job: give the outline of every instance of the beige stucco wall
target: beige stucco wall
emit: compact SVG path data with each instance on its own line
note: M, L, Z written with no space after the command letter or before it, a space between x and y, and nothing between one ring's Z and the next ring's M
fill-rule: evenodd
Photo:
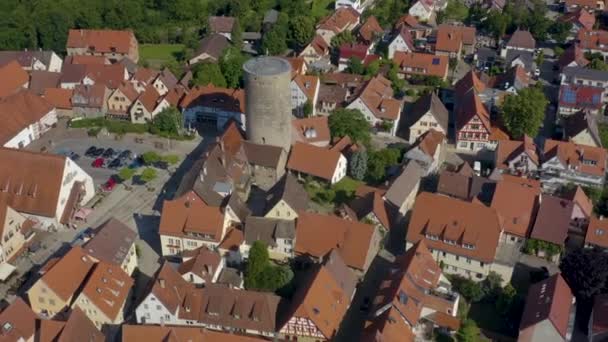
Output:
M277 219L290 220L294 220L298 217L297 212L290 207L284 200L280 200L273 208L266 213L265 217L268 218Z
M90 300L86 295L80 294L74 303L73 307L77 307L81 309L85 314L95 325L98 330L101 330L103 324L116 324L122 322L115 322L119 319L113 320L108 317L94 304ZM122 308L118 316L121 317L120 321L122 321ZM121 304L116 303L117 306Z
M137 244L133 243L130 248L126 257L121 266L121 267L127 274L132 275L135 269L137 268L138 264L136 250L136 245Z
M31 308L35 313L40 314L47 313L49 318L51 318L64 309L68 305L72 298L68 298L68 302L65 302L46 285L43 280L38 280L30 289L27 293Z
M7 206L6 209L5 221L3 223L3 233L0 237L0 245L2 253L0 256L0 263L7 262L17 254L23 246L25 241L23 234L21 232L20 228L26 218L13 209ZM5 238L9 239L5 242Z

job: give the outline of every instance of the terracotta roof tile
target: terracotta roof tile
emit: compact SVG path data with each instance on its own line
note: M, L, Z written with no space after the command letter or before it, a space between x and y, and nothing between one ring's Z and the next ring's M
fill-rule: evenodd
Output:
M22 213L50 217L56 217L57 204L62 183L66 157L5 148L0 148L0 160L2 160L0 167L0 199L6 200L9 206ZM45 170L44 174L39 172Z
M36 332L36 324L37 316L25 302L21 298L17 297L17 299L0 313L0 326L2 330L0 334L0 340L3 342L16 342L33 340Z
M352 26L356 25L359 21L360 14L357 11L350 7L342 7L335 10L332 14L321 21L317 27L319 29L330 30L337 34L345 30L348 26Z
M366 42L372 42L376 38L382 35L384 31L378 22L378 21L374 15L368 17L366 21L360 26L358 32L362 40Z
M499 216L495 210L484 206L436 194L422 192L416 199L408 229L406 239L409 243L415 243L423 239L428 247L434 250L443 250L455 254L472 258L489 264L494 261L495 253L502 228L500 224ZM455 241L455 244L447 244L447 240ZM426 237L436 237L438 240L431 240ZM473 249L463 247L469 244ZM439 212L443 214L439 216L435 214Z
M234 250L238 250L244 241L244 235L242 230L233 227L228 230L224 239L218 246L219 249Z
M508 163L514 158L518 157L522 153L526 153L529 159L538 166L539 162L539 158L537 152L537 148L531 138L526 135L523 141L506 140L502 140L498 143L496 153L496 167L504 169L504 168L508 168Z
M2 79L2 82L0 82L0 98L13 94L24 87L29 81L29 76L26 71L25 72L17 61L13 61L0 67L0 79Z
M298 217L296 231L296 243L295 248L296 252L302 255L310 255L317 258L320 258L328 253L332 249L336 248L347 265L353 268L364 270L369 266L370 256L368 253L373 242L372 238L375 233L375 228L367 224L342 219L337 216L300 212Z
M208 20L211 32L224 33L231 33L236 20L234 17L218 16L211 16Z
M529 49L535 49L536 45L536 42L532 35L529 31L517 30L511 36L508 41L506 45L508 47L513 47Z
M589 224L587 228L585 239L585 243L594 245L603 248L608 248L608 219L604 219L603 217L598 218L593 215L590 220Z
M105 65L109 65L110 63L109 59L103 56L83 55L73 55L71 56L67 56L65 60L64 59L64 63L77 64L90 64Z
M93 46L95 52L109 53L114 51L126 54L130 52L131 47L131 43L135 38L132 31L104 30L92 30L75 29L69 30L66 48L83 48L88 49Z
M608 51L608 31L602 30L594 30L580 29L577 35L578 46L585 50L592 49L590 50Z
M445 141L446 137L444 134L433 129L430 129L419 138L415 146L416 146L424 153L429 156L434 157L436 151L439 146Z
M504 231L510 234L525 238L527 237L532 227L534 216L536 212L538 204L538 197L540 194L540 189L526 186L506 181L502 181L497 183L490 207L494 208L503 220L503 225Z
M219 243L223 237L222 235L224 218L220 207L207 206L197 194L191 191L179 197L172 200L165 200L163 207L159 229L160 233L175 236L183 236L187 233L195 233L209 235L211 240Z
M60 83L61 73L57 72L51 72L39 70L34 70L30 72L29 90L38 95L43 95L45 88L55 88L59 87Z
M239 342L261 342L266 340L260 338L208 330L199 327L179 326L138 325L125 325L122 326L122 342L141 341L160 342L204 341Z
M73 89L53 88L45 88L44 91L43 98L45 98L50 104L58 109L64 109L71 110L72 106L71 99L73 95Z
M123 271L120 265L112 264L100 260L94 267L81 292L104 314L109 318L113 320L120 320L119 314L121 314L134 281L128 274Z
M399 67L402 72L408 74L435 76L442 78L447 76L449 58L446 56L437 56L429 54L398 51L396 51L393 60Z
M564 246L568 233L573 207L573 202L557 197L549 195L542 195L538 212L530 237L534 239L550 242L559 246Z
M38 282L42 282L58 296L63 300L67 302L71 297L77 294L77 290L80 288L94 266L94 262L79 246L75 246L46 272Z
M566 142L549 139L545 141L544 152L544 162L548 161L555 157L566 167L573 168L579 172L598 176L599 175L604 175L606 168L607 153L605 149L601 148L575 144L572 142ZM582 161L591 161L594 163L585 163Z
M100 260L119 266L129 257L129 251L135 242L137 235L135 231L116 218L112 217L95 229L94 236L82 246L87 254L95 259Z
M309 118L297 119L292 120L294 139L298 141L311 144L314 143L330 142L331 138L327 116L317 116Z
M312 75L306 75L296 74L292 81L295 82L302 91L311 102L312 103L317 92L320 84L319 77Z
M232 89L217 87L211 84L201 87L198 86L193 88L182 100L180 104L180 108L186 108L198 106L204 106L213 107L224 110L245 113L245 92L241 89Z
M318 177L326 180L331 181L336 170L342 153L336 151L327 149L304 143L296 142L292 147L290 156L287 164L287 168L294 171Z
M359 96L359 97L368 108L372 112L376 118L380 119L397 120L400 116L403 104L402 101L393 98L394 94L390 81L382 76L378 75L367 82Z

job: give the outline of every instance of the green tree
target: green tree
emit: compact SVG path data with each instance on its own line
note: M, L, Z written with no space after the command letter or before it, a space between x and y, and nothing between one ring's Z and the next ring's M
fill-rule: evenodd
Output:
M379 72L380 68L380 61L378 60L376 60L369 63L368 64L365 69L365 75L372 77L376 76Z
M301 48L305 46L313 39L314 33L314 25L315 23L313 18L306 16L299 15L290 19L289 26L289 36L290 40L295 48L297 49Z
M502 118L505 125L513 138L517 139L521 139L525 134L533 137L537 135L545 115L545 110L548 102L542 90L537 87L530 87L519 91L517 95L510 95L506 97L502 106Z
M511 284L507 284L501 291L496 301L496 307L499 313L504 316L507 315L512 305L516 299L517 294L515 288Z
M126 167L124 168L123 168L119 171L118 176L123 182L128 180L132 179L135 174L135 169L134 169Z
M210 84L214 85L218 87L227 87L227 83L222 73L219 65L215 63L204 63L199 63L194 66L193 75L193 79L192 81L193 85L206 86Z
M365 69L362 62L360 58L356 57L352 57L348 60L348 64L347 71L352 74L356 74L360 75L363 74Z
M469 302L477 302L481 300L484 296L484 292L480 284L470 279L460 276L455 275L450 279L452 284L455 291L459 293Z
M146 183L147 183L153 180L157 177L157 173L156 169L152 168L145 168L140 176L140 180Z
M505 35L506 31L509 26L510 22L510 18L508 15L498 11L490 11L484 23L484 27L493 34L494 38L499 39Z
M242 67L245 61L246 61L246 57L242 54L238 48L234 47L230 47L224 51L220 59L220 69L228 87L233 88L238 88L242 85L243 79L243 71Z
M469 8L463 3L458 0L449 0L446 9L437 13L437 23L442 23L449 19L450 20L464 22L468 18L469 14Z
M349 162L348 169L349 175L353 178L357 180L363 180L367 172L368 156L366 150L362 149L355 152L352 155Z
M355 43L356 39L352 32L348 30L345 30L332 38L330 43L333 48L338 48L343 45L346 44L351 44Z
M176 107L170 107L165 109L159 113L153 118L152 123L152 128L157 131L163 133L167 133L175 135L179 134L180 130L183 125L183 117L181 113Z
M312 102L309 100L308 100L304 103L303 110L304 117L309 117L312 115L314 107L313 106Z
M562 259L559 267L562 275L578 299L588 303L592 300L595 295L603 292L606 288L608 276L608 254L598 249L587 249L581 248L570 252Z
M239 50L241 49L243 45L242 30L239 20L237 19L234 24L231 33L231 40L234 46L235 47Z
M151 165L161 160L161 156L155 152L153 151L149 151L142 154L141 157L145 165Z
M538 68L542 68L541 67L544 62L544 58L545 58L544 54L544 50L541 49L536 57L535 62Z
M479 339L480 330L479 329L474 321L470 319L465 319L462 323L460 328L456 334L456 340L459 342L477 342Z
M268 267L269 263L269 255L268 251L267 246L264 242L260 241L255 241L249 250L249 254L245 276L245 286L248 288L258 288L258 279L264 270Z
M568 22L559 21L555 21L548 30L552 38L556 40L558 43L563 44L565 43L569 35L572 28L572 23Z
M383 149L369 152L367 164L367 177L371 182L378 183L382 182L386 176L386 171L388 167L398 164L400 160L401 155L401 151L396 148L387 148Z
M368 145L371 139L370 130L370 126L362 112L357 109L338 109L333 111L329 117L329 125L332 138L340 138L348 135L353 141L361 144Z
M163 156L162 155L161 159L164 163L165 162L170 165L175 165L179 163L180 159L181 158L177 155L171 154Z

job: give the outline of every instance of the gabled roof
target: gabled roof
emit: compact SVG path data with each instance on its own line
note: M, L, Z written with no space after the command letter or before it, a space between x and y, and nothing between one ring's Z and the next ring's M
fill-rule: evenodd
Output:
M342 156L340 152L304 143L296 142L292 147L287 166L288 169L306 174L308 174L327 180L331 180L337 167L339 159Z
M302 255L309 255L313 257L320 258L333 249L337 249L345 263L350 267L361 270L365 270L369 266L368 264L370 257L368 254L372 242L372 237L375 233L375 228L368 224L343 219L333 215L326 215L304 212L300 212L298 216L296 231L296 238L295 251Z
M504 140L499 141L496 150L496 168L504 168L508 167L508 163L514 158L519 156L521 153L525 153L532 162L538 166L539 164L539 158L537 152L537 148L530 136L524 135L524 139L522 141Z
M329 16L321 20L316 29L330 30L337 34L345 30L347 26L357 24L359 21L360 14L352 8L347 6L348 7L341 7L337 9Z
M351 58L356 58L362 61L367 57L368 53L369 46L365 44L345 43L339 47L339 56L340 60L347 60Z
M577 186L571 189L570 189L563 194L563 198L573 202L573 204L578 205L581 210L586 217L589 218L593 215L593 204L580 186Z
M328 259L324 265L314 266L303 282L300 283L298 289L294 295L289 313L284 321L288 322L293 317L310 319L327 340L332 340L337 332L350 304L355 289L356 279L339 255L332 250L328 255ZM285 329L284 325L281 329Z
M2 82L0 82L0 98L2 98L15 93L28 83L29 79L29 76L27 72L23 70L19 63L16 61L12 61L4 65L0 66L0 79L2 79Z
M398 100L393 97L394 93L390 81L382 76L378 75L368 81L361 92L358 97L367 107L377 119L397 120L401 113L402 105L402 101Z
M560 86L559 101L559 105L565 107L571 107L580 109L599 110L603 106L602 99L603 88L583 85L569 85L565 84Z
M535 49L536 45L536 42L532 35L529 31L520 30L516 30L511 36L508 41L506 45L507 47L511 47L529 49Z
M3 122L0 126L0 145L4 145L25 128L33 124L38 122L46 115L54 109L53 105L47 100L28 91L22 91L4 98L0 98L0 122Z
M269 210L273 208L279 201L284 200L294 211L304 211L308 209L308 205L309 199L308 194L302 185L298 183L296 177L289 173L286 173L268 192L266 198L266 209Z
M37 316L27 304L18 296L17 299L0 313L0 340L4 342L13 342L33 340L36 330L36 324Z
M434 158L436 152L438 147L445 141L446 137L443 133L436 131L435 129L431 128L421 136L417 140L413 148L417 148L428 156Z
M573 44L568 48L564 52L559 58L557 62L561 70L566 67L572 63L576 63L577 66L582 67L586 66L590 62L585 57L583 51L578 44Z
M169 263L165 261L158 270L150 284L150 288L149 293L155 296L158 301L171 313L176 313L178 308L183 302L188 292L195 286L189 283L181 277L177 270L174 269Z
M559 246L564 246L568 233L573 207L573 202L569 200L549 195L543 195L540 200L540 204L537 216L530 237L535 239L549 242Z
M475 42L475 37L476 31L474 27L460 26L455 25L441 24L437 30L436 45L435 49L438 51L443 51L455 53L459 53L461 50L463 45L473 45Z
M412 191L416 191L422 176L425 174L424 170L420 164L414 161L409 161L397 178L392 183L384 196L386 200L399 208L401 207L412 192Z
M593 50L608 51L608 31L602 30L593 30L581 29L578 33L576 38L579 46L585 50Z
M236 22L236 18L232 17L220 16L210 16L208 20L210 32L221 33L231 33Z
M292 120L292 125L293 127L292 132L294 136L294 140L306 143L313 143L330 142L331 138L327 116L316 116L312 117Z
M431 54L396 51L393 60L405 73L428 75L435 76L443 78L446 74L448 67L449 58L446 56L436 56ZM417 71L422 70L424 71Z
M48 217L55 217L56 213L66 160L65 156L46 154L6 148L0 148L0 158L2 162L0 166L0 199L7 201L8 205L18 211L23 213Z
M392 214L380 191L374 191L380 189L374 189L374 190L358 194L348 205L353 211L356 216L354 219L361 220L371 213L372 213L382 225L387 230L391 229L391 224Z
M292 80L301 90L305 95L309 101L313 102L314 100L315 94L317 94L317 90L320 85L319 78L318 76L310 75L306 75L296 74Z
M95 52L109 53L114 51L119 53L128 54L132 46L131 41L136 39L132 31L104 30L95 30L73 29L69 30L66 48L82 48L89 49L92 47Z
M217 87L211 84L204 86L196 86L181 100L180 107L184 109L199 106L205 106L235 112L245 113L245 93L243 89L232 89Z
M121 319L120 315L133 285L134 281L126 272L122 270L121 265L111 264L104 261L99 261L94 267L83 287L81 293L105 315L112 320Z
M602 148L575 144L572 142L567 142L548 139L545 142L543 163L555 157L566 167L570 168L578 172L585 173L597 176L601 176L605 175L607 155L606 150Z
M60 84L61 72L51 72L39 70L34 70L30 72L29 90L33 92L38 95L43 95L45 88L58 88Z
M116 265L121 266L129 254L130 249L135 242L137 235L135 231L116 218L112 217L102 224L96 229L93 237L82 246L85 252L95 259L104 261Z
M592 13L585 9L581 8L573 12L566 13L558 19L559 21L572 24L583 28L587 30L592 30L594 26L596 19Z
M358 32L362 40L366 42L370 42L384 33L384 31L378 22L378 21L374 15L368 17L366 21L360 26Z
M192 273L204 279L206 283L211 283L213 275L216 272L222 261L222 256L217 251L213 251L203 245L195 250L184 252L183 261L179 266L177 270L183 276L189 273Z
M472 90L477 93L481 93L486 89L486 85L481 81L476 73L472 70L464 75L460 80L456 82L454 86L455 92L458 96L462 96L468 92Z
M608 248L608 219L599 218L592 214L589 224L587 228L585 239L585 243L592 244L604 248Z
M564 118L564 130L565 138L569 140L572 138L585 131L587 131L598 146L602 147L602 142L599 134L599 130L597 121L596 116L588 113L584 111L580 111L574 114L569 115Z
M76 295L78 289L80 288L94 266L94 261L78 246L74 246L49 269L38 281L43 283L57 295L61 299L66 302L73 296Z
M160 95L153 85L149 85L139 96L137 99L145 108L149 112L153 112L158 102Z
M309 46L311 46L319 56L323 56L329 53L330 46L327 43L320 35L315 35Z
M527 73L524 67L520 65L515 65L507 70L504 74L499 75L495 77L492 86L493 88L502 89L507 89L511 87L518 91L523 89L529 86L532 81L530 77Z
M532 285L528 291L525 307L520 325L520 340L527 341L532 341L532 333L525 330L531 327L546 320L550 322L559 334L566 340L574 298L568 285L560 274L558 273L542 281Z
M262 241L268 246L273 247L277 246L276 239L288 239L292 240L295 239L295 222L292 220L275 219L262 217L248 216L245 222L244 229L244 236L246 244L250 246L256 241Z
M219 242L222 238L222 232L224 219L224 215L221 208L207 205L202 200L194 191L190 191L177 198L170 200L165 200L163 207L159 229L159 233L176 236L181 236L188 232L210 235L212 241Z
M194 55L198 56L202 54L207 54L214 58L214 59L219 60L225 49L230 46L230 43L226 37L218 33L213 33L209 35L200 40L199 45Z
M435 119L444 132L448 132L448 125L449 113L435 92L431 92L424 95L417 99L415 103L407 110L407 120L410 126L415 123L427 113L430 113Z
M102 342L106 340L104 334L97 329L95 325L80 308L76 307L70 312L67 321L47 320L40 320L39 342L68 342L77 341Z
M538 203L540 193L540 189L518 184L513 182L505 181L499 181L496 185L491 205L497 212L503 220L503 228L505 232L514 235L525 238L527 237L532 226Z
M105 106L106 102L106 93L107 89L105 85L100 84L88 85L79 84L74 87L71 102L72 100L73 107L80 107L95 108L101 110Z
M493 262L502 228L496 210L482 205L427 192L422 192L416 199L405 239L412 244L424 239L428 247L437 250L447 251L453 254L467 257L487 263ZM454 241L453 245L443 241ZM433 236L433 240L427 238ZM464 245L473 247L468 248Z
M492 126L490 120L490 114L476 92L468 92L458 100L456 108L456 130L459 131L474 118L477 117L481 122L481 123L488 133L491 132Z
M68 109L68 110L72 109L72 104L71 100L73 93L73 89L51 88L45 88L44 92L42 97L46 100L53 106L58 109Z

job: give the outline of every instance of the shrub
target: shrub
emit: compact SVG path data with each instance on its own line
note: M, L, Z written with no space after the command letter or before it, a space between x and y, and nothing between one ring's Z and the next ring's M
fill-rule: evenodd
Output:
M153 180L157 177L157 172L155 169L151 168L148 168L144 169L140 177L140 180L147 183Z

